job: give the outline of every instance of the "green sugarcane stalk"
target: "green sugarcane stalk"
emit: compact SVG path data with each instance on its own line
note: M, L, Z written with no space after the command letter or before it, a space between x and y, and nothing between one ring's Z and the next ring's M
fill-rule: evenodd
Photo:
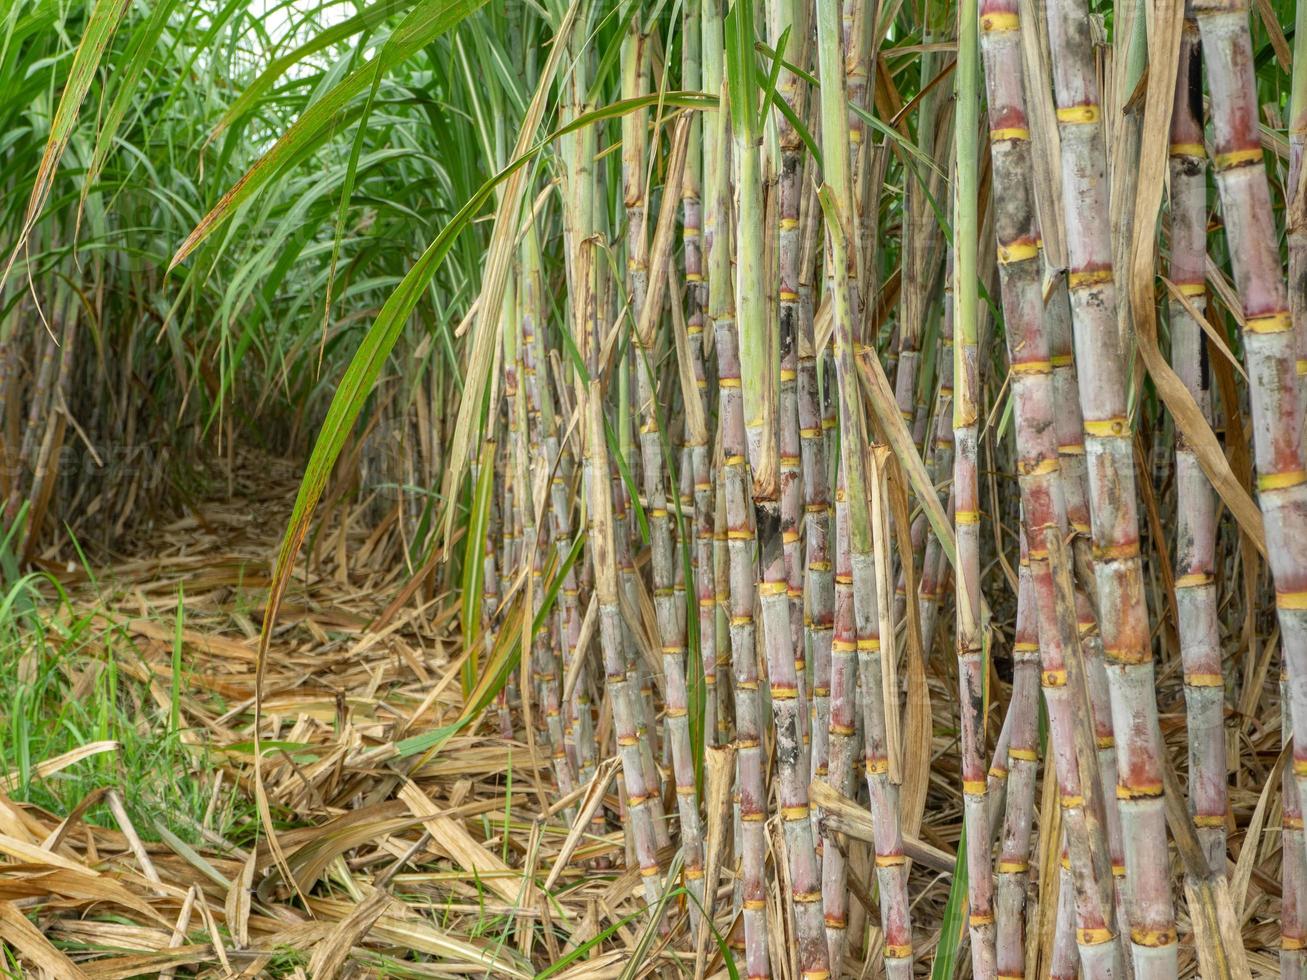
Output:
M776 395L779 378L779 350L769 329L769 309L763 250L763 205L761 156L762 126L755 96L752 5L748 0L738 0L732 8L735 58L729 67L727 80L731 95L732 147L734 156L736 213L735 238L735 298L744 412L754 499L763 507L779 506L779 479L776 449Z
M588 375L594 378L598 365L598 284L601 268L596 260L594 215L598 184L595 168L596 128L587 126L564 140L563 152L566 169L563 228L571 332ZM578 594L563 593L564 635L563 673L577 676L570 697L566 697L564 725L565 744L580 783L589 783L597 769L598 747L591 716L588 659L578 647L581 623ZM568 114L574 119L589 111L589 55L574 38L572 83L568 96ZM565 496L566 485L554 484L552 497L557 548L571 548L570 505ZM583 485L588 487L595 478L589 453L581 459ZM601 808L596 810L591 829L602 834L605 825ZM585 391L577 380L578 397Z
M960 693L961 768L967 847L969 922L973 973L981 980L991 980L996 974L993 895L984 761L985 695L984 682L985 665L981 620L980 547L980 506L977 462L980 403L978 336L979 151L978 138L980 102L978 16L976 0L964 0L959 4L958 59L955 77L956 111L954 213L954 444L953 495L957 550L956 647ZM1020 140L993 140L996 107L992 32L987 31L985 48L996 184L1000 177L1001 148ZM1001 249L1010 248L1009 236L1025 229L1007 228L1005 202L998 201L995 227ZM1011 272L1000 251L1004 300L1009 299ZM991 1L984 8L988 14L995 4Z

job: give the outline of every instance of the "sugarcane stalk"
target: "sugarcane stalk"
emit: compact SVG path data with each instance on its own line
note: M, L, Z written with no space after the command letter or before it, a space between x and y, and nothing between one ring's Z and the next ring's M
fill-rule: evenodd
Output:
M728 166L727 111L724 106L705 116L702 130L704 197L703 219L704 343L714 338L715 331L710 329L723 298L718 294L731 289L727 226L728 184L722 169ZM711 711L716 721L711 737L716 744L723 745L730 741L730 712L726 710L730 693L730 671L718 669L729 664L730 639L728 630L729 562L724 499L722 493L720 429L709 462L712 491L712 647L704 650L706 696L712 703ZM703 90L725 98L723 24L720 0L701 0L701 45ZM733 299L724 307L733 309ZM705 364L705 379L711 373Z
M980 506L977 460L980 402L978 331L979 160L977 135L980 98L978 79L979 42L977 5L971 0L959 4L958 55L956 74L956 147L954 215L954 374L953 429L955 450L953 475L954 523L957 545L956 648L959 683L961 773L967 838L969 925L973 974L984 980L996 976L993 893L984 761L985 669L981 621L980 544ZM989 89L990 122L995 183L1001 180L999 162L1004 159L1002 147L1020 140L992 140L996 114L1006 107L993 79L993 31L986 31L984 48ZM1010 217L1001 200L1005 188L994 196L999 199L996 226L1000 249L1010 249L1013 242L1004 219ZM1005 303L1012 292L1010 263L1001 263ZM989 1L981 10L992 21L995 5ZM1021 329L1010 321L1009 331Z
M824 435L821 426L822 416L811 317L805 317L805 335L800 347L797 393L801 453L804 518L804 641L812 668L811 779L824 779L827 770L831 672L831 648L834 619L834 583L830 542L831 517Z
M855 363L855 309L849 281L851 239L858 221L849 173L849 105L846 95L837 0L820 0L817 5L818 59L821 83L821 127L825 173L822 203L826 218L828 287L832 300L839 425L840 465L846 491L856 646L864 691L863 712L867 780L875 832L875 862L881 898L880 904L884 962L888 977L910 978L913 958L906 860L903 850L896 787L889 779L885 706L880 687L877 594L864 455L867 444ZM836 579L836 631L832 656L832 736L836 720L835 657L845 640L840 637L840 581ZM831 755L834 766L835 744L832 738Z
M937 355L939 381L935 399L934 419L931 426L933 432L932 479L937 487L942 483L944 474L952 474L954 461L953 410L954 365L955 361L954 336L953 272L954 254L951 246L947 250L943 288L943 305ZM917 598L921 628L923 651L928 658L932 649L942 592L949 568L937 536L932 534L926 536L923 554L921 579ZM952 483L950 478L945 503L951 521L954 513Z
M692 898L692 924L697 931L703 884L703 845L696 790L689 722L689 698L686 675L684 582L678 574L681 563L673 549L662 432L657 411L655 365L656 357L656 324L662 317L677 198L665 196L655 231L652 261L649 271L653 279L636 314L633 342L637 353L642 469L647 513L649 517L655 616L662 657L665 718L675 780L684 873ZM683 118L676 127L667 178L675 184L684 170L688 146L688 118ZM704 448L707 431L696 415L697 442ZM632 270L644 262L643 256L627 263ZM698 399L697 387L690 396Z
M854 746L856 728L857 640L853 606L852 571L849 543L849 519L847 494L841 469L836 487L834 548L835 568L833 583L832 642L830 655L828 757L825 782L836 791L847 797L852 795ZM841 974L847 938L848 914L847 859L841 847L824 846L822 861L823 904L829 960L835 974Z
M767 802L762 751L762 721L756 653L755 601L757 592L754 516L748 461L750 439L745 422L736 306L723 211L727 197L728 170L720 156L713 169L714 193L718 205L716 235L710 254L710 317L715 331L718 375L722 486L719 492L725 520L729 584L727 602L734 701L737 778L737 853L742 867L737 892L742 912L746 968L750 977L771 976L767 931L765 868ZM725 113L718 121L716 146L725 148Z
M871 254L873 248L871 223L875 218L875 207L868 207L873 187L873 141L868 139L868 126L858 109L868 110L871 99L870 71L874 69L872 37L876 7L856 0L841 0L841 29L850 176L852 208L850 220L851 228L848 247L850 266L849 272L852 308L855 318L854 339L861 344L873 340L864 336L865 314L864 305L869 297Z
M717 745L716 601L713 574L713 515L715 509L706 423L702 428L688 424L685 437L693 486L693 520L694 546L692 564L695 582L700 660L704 676L703 731L706 745ZM709 409L707 371L704 362L708 292L705 263L704 212L702 196L706 143L702 117L696 113L691 116L686 163L681 186L683 221L682 231L685 277L689 306L686 329L694 380L702 411L704 419ZM697 0L687 3L684 18L683 85L692 92L704 86L701 61L701 40L703 13Z
M571 331L588 374L594 378L598 364L598 285L602 265L595 261L595 200L599 191L595 168L596 128L583 127L562 143L567 174L563 226ZM565 581L560 606L563 622L563 670L577 678L563 708L565 745L580 783L588 783L596 770L598 751L592 718L588 659L578 647L581 624L578 591L572 592ZM555 541L561 557L572 546L573 536L561 457L550 489ZM575 118L590 110L589 55L574 42L572 82L569 92L569 115ZM581 461L583 487L588 487L595 478L590 454L583 454ZM592 830L603 833L602 808L596 809ZM557 434L551 411L546 413L547 432ZM584 393L577 381L579 395Z
M1104 800L1110 801L1110 795L1118 781L1118 763L1109 685L1101 635L1087 593L1078 589L1075 594L1077 623L1084 680L1098 763L1098 784L1101 788ZM1126 897L1128 883L1124 852L1123 832L1119 809L1108 802L1103 811L1111 873L1115 887L1113 895L1119 930L1129 921Z
M764 507L779 506L776 409L779 374L779 346L769 325L769 307L763 248L764 221L761 153L762 125L752 94L754 70L752 4L745 2L732 7L739 61L730 68L743 76L730 79L733 159L735 170L735 299L744 419L748 437L748 454L752 483L752 496Z
M734 326L728 310L717 309L715 317L723 451L723 467L730 573L729 622L735 701L737 769L742 868L742 896L746 965L750 977L771 976L767 940L765 865L765 822L767 806L761 741L762 724L757 663L755 657L756 627L754 616L757 575L754 553L755 531L747 465L747 440L740 389L740 370Z
M495 542L496 534L502 518L498 501L493 491L490 495L485 537L482 546L482 579L481 636L482 650L488 653L493 640L496 618L500 602L500 577L498 571L498 548ZM482 460L494 461L497 456L497 445L494 439L488 440L485 454L473 464L473 480L480 480Z
M667 578L665 594L660 594L655 583L655 599L670 599L670 575L671 547L661 453L656 424L649 424L654 399L649 362L655 355L652 349L652 323L644 324L649 282L648 231L646 217L646 160L648 145L648 112L639 109L621 117L621 175L625 223L626 286L631 325L629 356L619 361L618 444L634 480L643 479L646 496L644 508L658 579ZM615 475L614 486L619 528L626 524L625 549L619 541L618 555L628 612L639 607L633 554L642 546L631 498L634 488ZM624 99L636 99L648 90L647 40L639 15L631 19L621 45L621 94ZM651 728L652 706L645 695L645 676L631 624L627 623L628 655L640 680L645 725ZM638 453L632 452L631 433L638 420ZM647 769L653 755L646 758L646 776L655 776Z
M1101 634L1107 665L1118 760L1117 804L1122 825L1128 882L1127 901L1132 957L1139 977L1174 977L1177 969L1177 939L1169 875L1169 857L1162 787L1162 740L1158 723L1150 632L1141 565L1131 428L1127 412L1124 358L1118 327L1105 152L1096 67L1087 8L1081 0L1057 0L1047 6L1054 88L1061 148L1062 196L1073 334L1088 463L1090 509Z
M1023 87L1031 137L1032 189L1040 222L1039 228L1044 274L1044 316L1057 410L1054 416L1066 517L1075 556L1077 583L1091 583L1089 537L1091 533L1084 433L1073 348L1070 301L1067 285L1065 235L1063 231L1061 185L1055 111L1053 106L1044 0L1019 0Z
M905 246L901 266L902 288L902 335L895 381L895 397L902 417L912 425L914 444L925 449L925 458L932 480L938 485L941 471L951 473L952 313L951 257L939 248L942 237L929 202L940 197L945 177L936 167L925 170L915 162L908 162L905 178ZM918 147L926 157L934 158L937 145L947 145L952 136L948 113L938 113L938 102L949 92L939 84L926 93L921 105L918 126ZM930 362L921 357L921 339L927 328L929 302L941 284L946 292L940 331L936 336L933 366L936 375L948 375L948 404L942 414L938 392L929 404L930 376L917 377ZM938 539L927 535L927 517L921 512L911 524L912 562L921 569L918 582L926 575L924 553L929 539L935 543L935 562L938 558ZM925 31L928 44L946 33L934 18L947 18L946 2L927 6ZM908 601L906 571L901 569L896 589L894 621L902 622ZM938 69L936 54L927 51L921 57L921 79L924 86ZM941 466L938 457L938 441L947 432L948 460ZM935 432L931 445L925 442Z
M1008 729L1006 807L1003 816L996 870L995 929L997 975L1006 978L1022 977L1025 973L1025 913L1032 831L1038 744L1039 655L1037 618L1029 560L1020 564L1013 656L1014 661L1012 693L1007 713L1012 723Z
M546 362L544 335L545 314L538 229L533 221L523 237L521 264L521 341L522 379L531 444L549 475L547 494L549 521L547 535L557 551L561 568L571 545L569 485L570 457L559 443L552 392L548 375L540 366ZM577 602L576 575L569 566L556 605L575 614ZM557 618L561 636L570 616L560 614ZM579 631L579 618L575 625Z
M801 768L806 774L810 769L810 712L803 612L803 566L800 525L803 521L803 497L800 423L798 405L798 366L800 325L799 274L801 255L802 140L787 115L778 112L774 117L777 134L776 146L779 156L776 179L777 191L767 199L775 211L777 288L776 293L779 316L778 462L780 515L790 619L790 644L794 652L801 745ZM768 0L766 7L769 43L779 51L783 37L785 61L806 66L806 5L789 0ZM783 63L777 76L777 91L795 117L804 117L803 93L798 76Z
M80 309L73 291L68 290L63 295L62 314L56 322L62 325L57 376L43 434L32 462L32 483L28 498L30 502L26 540L22 552L26 561L34 555L58 474L58 449L62 446L68 417L59 407L67 405L72 366L75 358L76 330Z
M1302 904L1303 887L1307 885L1307 868L1304 864L1304 842L1303 815L1297 780L1290 768L1286 768L1281 784L1282 800L1282 895L1280 921L1280 961L1281 975L1284 980L1301 980L1307 976L1307 909ZM1286 745L1292 741L1292 723L1288 711L1281 711L1282 740ZM1289 704L1288 676L1282 659L1280 686L1282 704Z
M651 542L665 574L670 571L671 549L657 429L641 423L638 456L633 450L631 438L635 417L643 414L642 406L652 403L652 394L647 395L647 351L642 350L639 328L649 287L646 193L647 111L638 110L622 115L621 176L625 226L627 299L634 328L628 356L617 360L617 446L634 479L651 478L644 454L647 441L652 438L656 462L652 476L659 491L645 508ZM637 726L647 785L656 788L652 804L658 847L670 846L670 836L663 811L660 773L657 763L655 714L649 673L633 624L624 617L623 628L631 686L637 693ZM612 471L616 555L623 600L629 616L639 609L639 586L634 558L641 543L631 495L634 487L628 486L614 459ZM647 38L638 15L629 22L620 50L622 98L635 99L648 90ZM670 580L661 598L671 602Z
M781 350L778 405L779 433L778 437L780 493L779 510L789 624L788 645L791 650L797 690L798 721L800 733L800 766L805 778L811 767L810 738L810 712L803 616L804 561L801 552L801 526L803 519L802 450L798 406L798 326L797 277L787 279L785 266L796 258L797 243L783 239L779 250L782 262L780 289L781 304L780 337ZM781 179L781 225L790 220L798 224L798 180L788 181L783 171ZM787 193L795 199L791 212L787 199Z
M594 572L594 587L598 609L600 645L605 672L608 701L625 785L629 827L647 902L651 907L657 902L661 888L652 798L657 788L647 784L637 727L637 691L633 690L628 672L618 594L618 572L614 550L614 524L600 382L594 379L588 386L585 407L587 417L586 442L593 478L589 481L590 521L588 544Z
M24 465L30 470L36 453L39 424L43 412L47 412L50 400L50 392L55 378L57 341L49 330L40 333L39 347L42 352L39 365L34 372L35 380L29 395L30 400L18 456L20 467L15 468L5 509L5 524L10 527L17 516L23 498L24 482L19 468ZM37 531L29 525L28 536L33 537Z
M1286 217L1288 248L1288 300L1300 361L1300 368L1307 367L1307 306L1307 169L1304 165L1307 161L1307 5L1295 4L1294 42L1288 124L1289 161L1286 190ZM1304 413L1307 413L1307 386L1303 386L1301 394L1305 401Z
M1267 556L1276 593L1276 608L1287 666L1288 712L1293 722L1293 767L1300 801L1307 786L1307 602L1307 457L1303 444L1303 395L1298 366L1304 353L1293 327L1258 127L1259 107L1246 3L1203 0L1192 5L1200 30L1202 56L1209 88L1212 129L1212 156L1232 270L1241 306L1243 355L1248 377L1258 497L1268 543ZM1307 907L1301 880L1296 898L1298 910Z
M791 620L776 424L797 443L797 408L790 399L793 428L778 419L780 345L793 345L792 326L782 323L779 343L771 324L765 277L761 167L761 120L753 102L751 78L732 80L732 127L737 168L736 287L738 353L750 480L747 502L754 507L757 542L757 604L762 616L762 634L775 728L779 804L788 861L791 911L795 919L798 964L803 977L825 977L829 971L824 937L816 855L808 806L808 772L804 755L799 683ZM751 529L730 512L739 490L728 485L728 518L732 542L732 624L745 615L742 572L747 558L734 553L749 548L748 567L753 567L752 543L738 536ZM753 68L751 5L739 4L733 9L736 55L730 70L748 75ZM745 820L746 906L747 911L752 802L743 777L741 781L741 817ZM726 411L724 389L722 417L728 479L739 448ZM790 457L791 475L797 475L797 444ZM740 650L734 650L736 680L740 682ZM797 488L790 493L790 507L797 512ZM747 950L753 946L746 921ZM725 350L719 340L719 364Z
M809 191L801 197L800 214L801 251L798 263L798 300L796 314L798 361L796 389L803 503L803 644L812 675L810 725L810 779L824 781L827 773L830 706L831 653L834 607L834 586L831 538L832 509L826 439L823 429L824 408L816 346L813 290L817 267L816 254L821 228L819 207L815 193ZM824 845L819 836L817 843L819 859Z
M1017 467L1028 550L1030 597L1035 607L1044 694L1049 711L1053 753L1063 815L1072 845L1069 856L1074 886L1076 935L1086 976L1116 976L1119 968L1109 859L1097 801L1098 765L1091 729L1083 717L1081 706L1087 707L1087 681L1080 667L1069 559L1063 533L1067 525L1054 406L1054 380L1042 297L1039 233L1030 178L1031 154L1021 63L1019 14L1014 3L984 0L980 22L988 97L995 226L1017 437Z
M1217 514L1215 495L1184 433L1176 433L1176 603L1188 722L1190 814L1211 870L1224 872L1226 846L1225 819L1227 800L1223 716L1225 691L1215 583ZM1206 309L1206 155L1203 143L1201 69L1197 24L1188 18L1182 36L1170 138L1170 279L1200 315ZM1170 298L1171 362L1209 424L1212 420L1206 342L1200 326L1179 298Z
M523 592L523 618L530 623L535 616L536 602L544 584L544 547L550 536L546 527L542 542L535 515L544 513L544 500L536 500L536 482L532 476L532 415L538 424L538 409L533 412L525 375L529 348L528 333L538 317L538 284L527 234L519 251L518 277L510 277L505 288L505 308L511 315L503 330L503 391L507 407L514 479L520 490L518 500L521 528L521 563L530 566ZM550 753L559 792L567 794L575 787L563 740L561 686L557 656L550 641L550 630L541 630L531 637L531 651ZM512 738L512 727L506 703L501 703L501 725Z
M1049 971L1050 980L1076 980L1080 975L1078 968L1078 950L1076 935L1075 887L1070 866L1070 860L1063 847L1062 857L1058 864L1057 897L1058 904L1055 925L1053 948L1051 952Z

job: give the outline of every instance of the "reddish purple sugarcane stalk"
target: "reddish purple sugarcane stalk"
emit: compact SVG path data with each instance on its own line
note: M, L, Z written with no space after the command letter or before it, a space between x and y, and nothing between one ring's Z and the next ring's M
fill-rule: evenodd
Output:
M733 679L739 827L740 888L747 972L750 977L771 976L767 936L765 868L767 799L765 790L761 738L762 713L759 695L754 610L758 569L753 555L756 539L747 451L733 293L730 287L729 258L725 247L711 252L711 315L716 337L722 456L720 498L726 525L729 585L729 634ZM715 175L721 194L726 178L724 168Z
M1215 495L1183 433L1176 433L1176 604L1188 719L1189 775L1189 810L1200 842L1213 872L1224 873L1225 862L1226 769L1223 718L1225 692L1215 582L1217 513ZM1197 24L1187 19L1181 40L1177 82L1170 137L1170 278L1184 298L1200 315L1205 312L1206 210L1206 154L1203 142L1201 68ZM1210 426L1212 419L1206 344L1202 330L1183 301L1173 296L1169 302L1172 364Z
M939 381L932 429L934 433L932 478L938 486L953 469L954 443L952 420L954 372L953 299L953 252L950 247L947 254L943 289L944 299L937 357ZM949 569L937 536L930 534L925 543L918 599L923 649L928 657L932 648L942 593ZM952 520L954 515L952 485L950 479L945 508Z
M1307 869L1303 862L1304 846L1303 814L1297 779L1287 768L1282 780L1282 895L1280 925L1280 959L1281 975L1284 980L1301 980L1307 976L1307 910L1302 903L1303 888L1307 885ZM1282 738L1287 743L1293 736L1288 713L1282 711ZM1289 704L1287 675L1282 666L1280 684L1282 703Z
M1088 466L1094 573L1098 593L1099 627L1106 659L1118 758L1117 804L1122 824L1128 880L1127 899L1132 954L1136 974L1141 977L1175 977L1177 969L1177 940L1169 874L1169 859L1162 779L1162 740L1158 723L1150 632L1140 554L1132 435L1127 413L1125 368L1118 328L1105 149L1096 63L1087 8L1083 0L1056 0L1047 7L1055 99L1061 144L1062 196L1075 353Z
M896 980L911 978L913 955L910 906L907 893L907 869L901 833L896 785L889 780L887 748L886 705L880 686L879 622L865 458L867 443L854 348L858 330L849 273L857 233L862 226L849 173L849 104L846 100L838 0L818 0L816 17L821 88L821 126L825 166L822 200L827 229L827 271L834 327L834 350L838 395L840 462L846 489L856 648L864 694L861 716L864 726L866 770L874 832L875 863L879 887L885 973ZM846 641L840 635L839 582L837 577L836 635L832 655L832 736L836 720L835 661ZM826 849L825 862L831 861L831 848ZM834 767L835 746L832 738L831 754ZM861 50L851 42L848 51Z
M1020 565L1015 633L1013 651L1014 666L1012 694L1007 716L1011 719L1005 763L1007 769L1006 808L1003 818L996 869L996 975L1006 978L1023 977L1025 972L1025 911L1031 844L1038 745L1039 653L1036 614L1030 568L1027 560Z
M836 479L833 601L829 707L828 762L825 777L827 784L846 797L852 795L857 708L856 700L857 674L856 654L857 644L849 537L848 506L841 473ZM825 923L830 962L836 973L840 972L845 948L848 917L847 862L839 847L829 846L823 849L822 872Z
M1289 716L1293 719L1293 768L1300 800L1307 785L1307 458L1303 444L1303 400L1298 365L1303 352L1293 329L1270 194L1262 152L1257 92L1246 2L1203 0L1192 5L1201 33L1201 49L1209 88L1212 123L1212 156L1231 264L1241 305L1243 353L1248 376L1258 496L1264 524L1287 671ZM1296 908L1307 906L1300 880Z

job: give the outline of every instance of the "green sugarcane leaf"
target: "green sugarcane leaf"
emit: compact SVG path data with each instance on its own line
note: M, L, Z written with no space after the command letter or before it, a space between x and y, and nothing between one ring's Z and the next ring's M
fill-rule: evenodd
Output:
M752 0L736 0L728 11L724 38L726 50L727 86L732 124L738 135L750 140L757 132L757 105L750 86L754 79L752 56L754 48L754 18Z
M396 742L393 747L402 759L425 752L421 765L429 761L447 741L479 717L500 693L519 665L523 646L523 638L517 624L522 614L520 599L511 605L504 618L505 626L498 633L487 664L474 689L465 699L464 710L454 722ZM545 625L553 610L561 585L583 550L584 537L578 534L565 560L553 571L532 621L530 635L525 638L527 645Z
M363 144L368 131L368 123L379 88L382 76L380 63L378 61L371 85L358 122L341 190L326 285L326 296L324 300L322 332L324 345L330 320L333 287L343 239L346 221L357 178ZM364 43L360 41L359 49L360 54Z
M943 172L932 158L896 129L882 121L872 112L862 107L850 104L853 111L872 128L891 141L903 152L911 156L919 163L935 171L943 177Z
M177 0L164 0L156 4L145 26L134 33L131 45L120 69L121 74L114 72L117 91L97 133L94 152L82 187L79 214L91 188L95 183L115 143L115 138L132 102L139 94L137 89L153 51L169 19L177 6Z
M373 30L385 23L387 19L405 10L407 5L396 0L378 0L346 20L317 31L309 40L286 53L272 60L266 67L227 108L207 138L206 144L213 141L234 123L251 113L259 101L277 81L291 69L313 55L328 49L356 35Z
M593 949L617 933L622 928L645 915L644 910L637 910L613 922L591 938L582 943L536 974L534 980L544 980L561 972L584 957Z
M130 5L130 0L96 0L75 53L66 84L55 112L23 219L22 226L0 280L2 286L24 245L48 198L59 162L69 142L91 83L121 19Z
M780 72L783 66L783 58L788 42L791 28L787 27L783 32L778 40L776 49L771 66L764 80L762 104L764 108L769 104L785 101L778 98L777 88Z
M820 80L808 70L785 59L774 49L762 41L757 41L755 46L758 51L769 58L780 60L783 66L809 85L816 89L820 90Z
M660 926L664 921L666 907L671 898L684 893L684 889L673 885L680 875L683 867L684 853L678 850L673 858L656 903L646 911L644 927L618 980L635 980L646 963L649 952L658 936Z
M373 59L344 78L318 101L309 106L276 142L224 195L183 241L170 262L170 269L186 259L200 243L234 214L237 209L286 168L317 146L331 134L338 119L352 101L368 87L376 76L388 72L481 7L487 0L423 0L404 19Z
M967 843L964 828L959 840L949 896L942 914L940 938L931 967L931 980L952 980L956 970L958 954L966 929L965 920L968 908Z
M819 171L822 165L822 157L819 145L804 121L798 116L785 100L773 90L769 98L770 104L776 108L795 130L811 155Z

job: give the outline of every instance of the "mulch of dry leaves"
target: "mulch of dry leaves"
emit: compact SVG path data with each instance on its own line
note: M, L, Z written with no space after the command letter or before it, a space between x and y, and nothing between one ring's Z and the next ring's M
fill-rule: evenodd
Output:
M552 792L549 759L531 740L504 740L492 711L446 740L436 753L401 754L396 743L455 722L463 708L457 603L437 569L416 589L403 589L412 576L394 561L395 520L371 526L330 506L275 627L264 683L262 780L278 848L257 830L253 729L257 640L271 564L299 473L267 459L250 458L235 473L233 493L200 502L94 574L63 574L78 614L95 616L90 641L62 669L89 672L112 645L118 665L149 695L139 707L142 724L167 719L176 692L182 736L212 796L187 841L166 829L133 826L114 784L100 786L68 813L50 813L0 793L0 937L29 972L53 977L214 976L372 976L615 977L624 974L727 976L714 938L692 935L682 896L669 894L664 929L649 926L637 877L626 870L623 830L614 819L605 835L592 834L585 816L591 802L619 813L614 759L600 768L597 784L568 800ZM1234 885L1253 974L1278 975L1278 790L1262 791L1278 751L1278 721L1253 719L1234 725L1244 766L1233 789L1234 849L1255 848ZM928 668L933 716L932 758L911 883L922 970L939 944L961 814L947 657ZM835 807L837 825L847 832L855 897L850 937L864 936L876 913L865 821L856 807ZM229 840L210 818L235 801L251 813L244 842ZM104 741L40 763L37 776L46 779L116 745ZM180 641L187 674L183 691L171 690L179 592L184 605ZM730 932L732 873L720 868L717 928ZM779 962L786 962L787 927L775 886L770 901ZM730 840L729 806L709 812L708 835ZM855 944L847 967L873 977L880 967ZM1182 957L1188 974L1197 970L1188 923L1182 919ZM1182 713L1179 679L1162 671L1166 697ZM1037 942L1053 922L1032 904L1031 929ZM106 806L113 818L92 826L83 815ZM1172 740L1175 760L1183 766L1182 738ZM574 830L564 816L581 811Z

